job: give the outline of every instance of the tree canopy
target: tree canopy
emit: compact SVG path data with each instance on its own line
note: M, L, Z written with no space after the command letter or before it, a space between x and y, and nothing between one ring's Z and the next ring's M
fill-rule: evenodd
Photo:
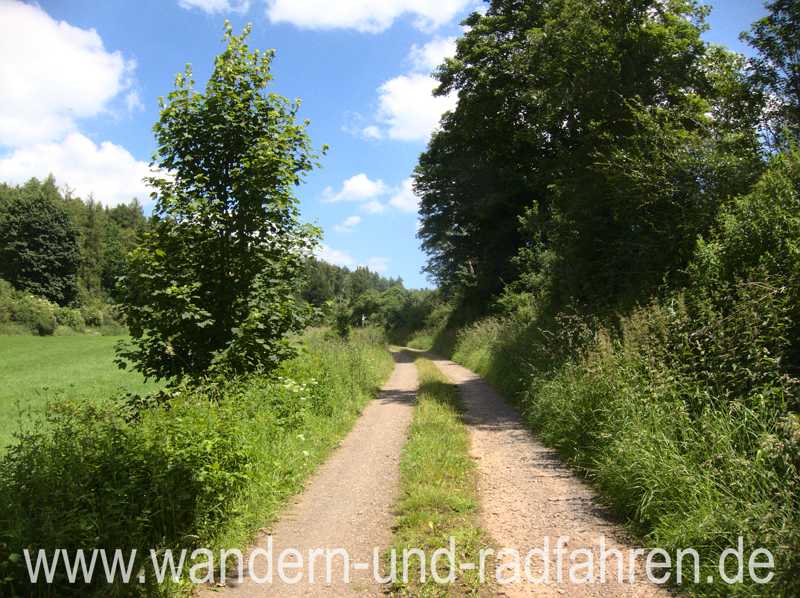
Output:
M759 53L751 60L751 76L754 83L766 99L765 124L773 143L781 144L786 142L785 133L789 133L789 139L800 140L800 4L795 0L772 0L766 3L768 15L756 22L749 33L743 34L743 39L751 44Z
M0 189L0 276L19 289L43 297L60 305L74 304L78 296L78 273L80 259L78 230L70 218L52 177L48 177L42 184L34 178L23 186L14 188L4 185Z
M297 201L292 191L316 162L304 122L297 122L298 105L269 90L273 52L251 51L246 43L249 27L239 36L226 24L226 48L215 60L213 72L203 92L196 90L190 66L176 78L175 88L162 103L161 116L154 129L158 146L153 165L158 171L149 181L155 190L156 205L150 231L131 255L123 286L123 309L134 340L119 355L145 374L159 378L196 377L216 368L236 373L272 368L292 352L285 336L303 325L303 311L297 299L304 261L315 243L315 231L298 223Z
M418 164L414 183L421 198L421 242L429 254L428 269L448 293L461 293L465 304L485 304L509 284L523 278L529 289L558 303L608 303L622 297L641 298L682 267L691 254L695 237L709 227L715 213L727 197L752 183L762 169L756 130L760 107L749 92L741 58L701 40L706 11L690 0L627 0L612 3L575 0L536 1L493 0L484 16L476 13L467 19L468 30L458 42L456 55L438 69L439 93L458 92L457 109L446 115Z

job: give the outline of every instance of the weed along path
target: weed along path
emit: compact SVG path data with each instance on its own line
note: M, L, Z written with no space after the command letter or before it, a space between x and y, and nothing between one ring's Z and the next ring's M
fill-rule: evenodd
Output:
M399 489L399 460L412 417L418 381L417 371L412 358L407 353L395 352L395 370L377 398L370 402L342 444L308 481L305 488L268 532L262 534L248 555L242 583L229 582L225 589L203 587L196 594L205 597L226 595L238 597L347 596L379 596L383 594L382 587L373 581L373 548L380 547L382 553L392 542L393 509ZM331 584L325 581L326 556L314 558L314 583L310 582L311 569L309 550L347 550L350 561L350 583L344 583L343 557L331 558ZM284 583L277 574L279 555L286 550L285 563L299 562L293 549L302 555L303 569L284 568L286 581L302 574L300 583ZM272 583L268 583L268 562L272 560ZM352 564L370 563L367 570ZM271 558L265 555L271 543ZM249 576L250 560L254 575Z
M427 355L448 378L458 386L472 443L472 455L478 466L478 486L482 525L499 550L506 548L518 550L520 557L498 553L498 560L507 566L501 571L505 579L513 576L516 562L522 581L497 587L498 595L547 597L556 596L583 597L665 597L671 595L666 589L648 582L645 573L645 556L640 552L634 559L634 568L628 566L635 547L626 541L624 531L610 520L589 486L570 471L555 451L545 447L533 437L515 411L485 382L473 372L450 361ZM594 582L574 584L569 581L572 564L589 563L591 558L591 568L576 566L574 580L582 582L593 572ZM540 549L529 561L529 576L535 583L526 582L525 557L533 549ZM601 584L601 548L605 545L606 582ZM560 569L555 549L560 537L564 546ZM667 569L653 569L653 575L659 579ZM621 583L617 574L620 561L623 565ZM612 549L620 551L622 558L618 558Z

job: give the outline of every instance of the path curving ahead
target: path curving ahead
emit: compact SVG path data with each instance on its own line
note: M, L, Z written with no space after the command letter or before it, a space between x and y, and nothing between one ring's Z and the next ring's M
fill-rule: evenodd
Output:
M645 580L643 567L629 568L628 552L634 548L619 525L613 522L590 487L569 470L555 451L544 446L531 434L516 411L477 375L456 363L426 354L458 388L466 411L465 420L470 432L472 456L477 460L479 498L481 506L481 524L498 548L514 548L524 556L532 549L544 549L544 538L549 538L549 583L517 583L498 587L496 595L518 597L659 597L672 595L667 590ZM562 559L562 583L556 581L557 561L554 550L559 537L569 537L565 550L587 549L592 551L595 573L599 575L600 539L604 537L606 555L614 548L623 552L623 584L615 581L618 558L613 556L608 559L607 583L569 584L569 560ZM532 577L538 581L544 574L543 560L538 556L530 561ZM581 580L586 571L576 570L576 578ZM580 553L576 558L579 563L589 559ZM645 557L639 556L634 562L643 564ZM626 573L634 571L634 584ZM653 570L654 574L661 575L664 571Z
M416 368L411 357L406 353L394 352L395 370L377 398L369 403L341 445L307 482L305 489L284 512L268 534L263 534L250 552L249 559L258 547L265 548L271 536L273 561L277 563L277 556L283 549L297 549L305 557L312 549L347 549L351 563L372 563L374 547L389 548L392 539L393 509L399 490L399 460L412 417L418 381ZM274 575L272 584L258 583L247 576L247 564L243 583L236 585L232 583L223 589L202 588L195 594L202 597L223 596L238 597L349 596L382 596L383 588L374 582L371 571L355 570L350 566L350 584L343 583L342 558L333 560L332 584L326 584L324 577L324 557L317 560L315 584L308 583L308 568L304 572L302 583L285 585ZM266 579L266 557L254 558L254 572L258 578Z

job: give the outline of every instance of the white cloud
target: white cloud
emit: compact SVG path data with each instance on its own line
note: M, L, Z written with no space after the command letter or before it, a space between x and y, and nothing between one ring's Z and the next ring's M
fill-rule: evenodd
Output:
M362 129L360 132L362 136L368 139L381 139L383 136L379 127L375 125L371 125Z
M413 179L408 178L403 180L399 188L389 201L390 205L403 212L412 213L418 211L419 199L414 193L413 188Z
M342 187L338 192L328 186L323 192L323 201L331 203L333 202L354 201L358 202L371 200L387 193L389 189L383 181L379 179L374 181L368 178L366 174L361 173L351 177L343 182Z
M383 83L378 89L378 108L375 118L377 122L368 126L350 127L347 130L359 136L370 139L379 139L386 138L403 141L427 141L433 130L437 127L444 112L454 109L457 103L457 93L452 93L446 96L434 96L433 92L438 87L438 81L429 75L445 58L454 56L456 48L456 38L437 38L421 46L415 44L410 50L408 58L413 68L409 73L395 77Z
M472 4L472 0L338 0L332 4L330 0L268 0L267 13L270 21L277 23L286 22L302 28L315 29L325 29L348 28L363 32L375 33L383 31L390 27L396 19L405 14L409 14L415 17L414 23L417 28L428 31L450 22L468 6ZM204 0L209 3L213 0Z
M56 21L37 5L0 0L0 145L13 147L57 139L76 129L76 120L93 116L108 110L111 101L131 86L135 63L124 58L121 52L107 52L99 35L94 29L81 29L62 21Z
M317 249L316 254L317 258L334 265L352 268L356 265L356 260L349 254L347 252L335 249L325 244L321 244Z
M134 61L124 58L120 52L107 52L99 35L94 29L82 29L52 18L38 5L0 0L0 148L0 180L18 184L32 177L55 176L58 183L84 198L91 194L105 205L114 205L138 197L143 203L149 201L149 191L141 180L150 173L147 163L136 159L123 147L107 141L99 145L78 131L78 121L123 109L131 112L143 109L141 98L133 86Z
M138 91L132 89L125 97L126 107L129 113L131 113L144 110L145 108Z
M442 115L446 111L454 109L457 103L457 97L455 93L442 97L433 97L433 92L439 83L431 77L417 73L398 76L384 83L379 89L379 108L377 118L384 127L387 136L391 139L405 141L426 141L437 126Z
M179 0L179 5L183 8L189 10L194 8L199 9L209 14L214 14L232 12L243 14L249 12L251 4L249 0Z
M338 232L345 233L349 233L353 231L357 225L361 223L361 217L356 215L347 218L342 222L334 226L334 230Z
M377 200L371 200L366 202L361 205L361 209L365 212L369 214L379 214L384 212L386 208L385 204L384 204Z
M370 257L366 263L359 262L347 252L333 248L325 244L322 244L317 247L315 254L316 258L331 264L352 269L359 267L367 267L370 271L378 273L385 273L388 269L390 259L385 257Z
M447 58L454 57L456 50L456 37L449 37L447 38L437 38L421 46L413 45L409 54L409 58L415 70L426 73L430 73L440 65Z
M390 206L402 212L412 213L417 211L419 200L413 191L413 182L412 178L405 179L396 187L387 186L381 179L371 180L364 172L351 177L343 182L340 190L336 191L331 186L324 188L322 200L327 203L340 202L360 202L360 207L363 212L369 214L381 214ZM350 232L354 226L358 225L361 221L360 216L352 216L333 228L339 232ZM388 201L381 201L382 197L390 195Z
M366 266L369 270L376 273L380 274L384 273L388 270L389 258L381 257L372 257L368 259Z
M36 144L14 150L8 155L0 158L0 180L15 183L21 183L34 176L40 178L52 173L58 184L67 186L79 196L85 199L91 193L99 201L108 206L128 202L135 196L144 203L149 201L149 191L141 179L151 173L147 163L137 160L124 148L109 142L103 142L98 146L90 139L79 133L71 133L62 141Z

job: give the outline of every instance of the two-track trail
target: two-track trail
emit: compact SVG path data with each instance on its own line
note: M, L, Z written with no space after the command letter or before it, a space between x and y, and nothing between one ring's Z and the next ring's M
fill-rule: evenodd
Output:
M571 472L555 451L545 447L530 433L516 411L510 406L480 377L464 367L432 355L427 355L458 388L466 411L465 419L470 431L472 456L477 460L479 498L481 506L481 524L499 548L514 548L523 556L532 549L543 549L548 538L548 583L543 583L545 576L544 560L538 555L531 560L531 573L537 584L517 583L498 587L498 595L549 597L554 596L587 597L643 597L670 596L667 590L648 582L644 575L644 557L636 556L633 569L629 567L631 551L635 549L620 526L612 521L590 487ZM588 562L588 554L573 552L580 549L591 550L595 578L600 572L600 544L604 542L607 558L606 583L570 584L569 569L572 564L566 552L561 561L561 584L557 576L556 542L561 538L568 538L564 549L576 554L576 562ZM623 565L622 584L617 578L618 559L612 549L621 550ZM587 570L578 568L574 579L582 581ZM512 556L503 561L513 566L515 560Z
M354 427L331 456L309 480L304 490L286 510L268 534L261 535L254 548L265 548L271 535L273 561L285 549L297 549L305 560L311 549L345 549L352 563L370 563L370 570L350 571L350 583L345 585L341 557L333 560L331 583L326 585L324 575L324 558L317 559L317 578L310 584L307 568L300 583L286 585L274 574L272 583L258 583L247 576L241 584L228 586L220 592L205 588L197 594L204 597L227 595L234 597L344 596L349 595L380 596L384 589L374 582L372 572L373 548L388 549L392 540L393 508L399 489L399 459L411 421L418 382L416 367L407 353L393 353L396 363L394 371L377 398L367 405ZM265 580L267 573L267 558L255 558L253 567L256 580Z
M535 578L543 578L547 566L549 577L548 583L491 584L481 595L521 597L669 597L670 592L645 580L642 555L631 569L629 557L635 547L620 526L609 517L589 486L568 469L554 451L543 446L528 430L517 413L476 374L450 361L426 354L454 384L458 386L470 435L472 456L477 462L481 524L497 549L512 548L524 556L530 549L547 549L547 558L532 558L529 571ZM265 597L322 596L383 596L387 590L373 579L373 551L377 546L382 552L391 545L395 506L399 491L399 461L413 413L419 378L410 353L396 352L394 372L377 398L369 403L352 430L269 531L262 534L251 551L272 544L271 558L274 572L277 556L286 549L298 550L305 560L300 583L284 584L276 574L265 584L267 558L253 558L254 579L246 575L243 581L223 588L201 588L195 594L199 596ZM580 549L593 553L595 575L599 568L601 540L607 552L620 550L621 560L612 556L607 561L608 581L576 585L569 583L570 553ZM312 550L346 549L350 559L350 582L345 584L341 559L332 560L332 584L324 580L324 557L317 560L316 580L310 584L307 554ZM565 548L559 580L555 548L560 538ZM370 563L369 569L354 570L351 563ZM623 563L622 580L615 578L617 563ZM496 574L493 566L486 573L490 580ZM631 584L630 571L636 575Z

